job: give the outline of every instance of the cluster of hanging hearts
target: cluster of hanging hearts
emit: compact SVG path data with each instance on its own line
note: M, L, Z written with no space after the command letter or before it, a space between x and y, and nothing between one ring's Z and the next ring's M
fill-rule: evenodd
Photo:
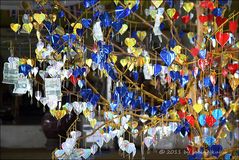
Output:
M218 139L229 137L238 143L238 126L227 117L238 115L238 100L239 68L238 59L234 56L233 51L238 50L239 46L237 31L238 23L235 12L229 18L224 17L226 6L230 8L232 2L228 0L219 0L214 2L207 0L200 1L196 3L182 0L176 2L172 0L151 0L150 7L145 9L142 16L138 14L140 6L147 2L136 0L114 0L115 9L113 13L105 10L104 3L98 0L82 0L84 10L94 10L92 16L85 16L83 11L80 19L73 21L67 18L66 8L58 2L49 2L42 0L35 1L39 7L37 12L32 14L26 13L22 16L22 23L13 23L9 25L13 32L31 34L35 30L38 41L35 51L35 58L28 58L9 57L7 64L11 70L16 70L19 75L19 79L23 77L38 83L39 79L45 83L45 94L38 89L35 93L35 98L49 108L51 114L58 120L73 112L77 115L83 114L93 129L97 131L92 135L96 142L88 149L77 148L77 143L82 138L81 131L73 131L62 145L60 149L55 151L55 156L59 159L86 159L95 154L100 147L117 137L120 150L135 157L136 147L132 141L124 139L124 134L129 134L135 139L142 135L144 143L148 149L156 146L158 140L168 136L172 133L178 134L184 138L188 138L189 142L187 149L189 153L189 159L201 159L207 157L222 157L228 159L237 153L231 152L222 155L224 145ZM160 84L171 91L168 97L160 101L160 105L148 103L146 98L128 86L129 82L137 86L140 78L142 72L145 80L159 80ZM112 99L105 100L95 89L87 85L86 80L90 72L98 73L98 78L110 77L113 81ZM143 30L133 30L128 21L132 16L138 17L144 26L151 27L150 32ZM202 40L198 45L198 33L190 31L186 32L184 28L196 23L201 26ZM61 101L62 94L70 94L79 96L82 101L67 102L62 106ZM104 107L104 124L100 126L97 124L96 111L100 112L102 104ZM195 101L191 98L186 91L191 84L190 82L195 82L193 87L197 89ZM153 35L157 38L161 51L151 50L146 43L153 44ZM51 14L43 13L44 7L50 4L57 6ZM28 81L27 89L21 89L16 93L23 94L28 91L32 94L32 81ZM171 39L165 38L166 27L172 28ZM191 46L190 50L184 46L181 39L186 39ZM57 84L57 91L48 86L51 81ZM194 16L197 7L202 8L202 14ZM69 92L69 82L78 92ZM185 24L174 30L173 26L181 22ZM19 87L16 78L13 82L8 83ZM153 20L153 26L142 17ZM88 44L85 39L93 40L93 44ZM126 76L126 80L122 80L122 76ZM63 22L68 24L63 27ZM121 42L121 46L116 45ZM152 56L156 61L152 60Z

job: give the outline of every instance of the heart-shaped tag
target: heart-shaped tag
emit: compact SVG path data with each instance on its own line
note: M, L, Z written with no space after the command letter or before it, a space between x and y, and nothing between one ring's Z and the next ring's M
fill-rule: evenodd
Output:
M196 57L198 55L199 51L199 49L195 47L196 48L193 48L189 51L191 51L191 55L194 57Z
M193 108L198 114L203 108L203 105L201 104L195 104L194 103Z
M83 149L83 153L82 156L84 159L88 159L90 157L91 153L91 149Z
M163 0L151 0L152 3L156 8L160 8L159 7L163 2Z
M120 62L120 64L124 67L128 64L129 60L127 59L121 59Z
M40 24L44 21L46 17L44 13L39 13L41 14L38 13L34 13L33 17L34 19L34 21L35 19L37 23Z
M120 34L122 35L127 31L128 27L128 25L127 24L123 24L120 30L119 31Z
M217 17L216 18L216 22L218 27L222 25L223 23L227 21L227 18L223 18L219 16Z
M22 27L22 29L28 33L32 33L31 32L33 28L33 27L32 23L24 23Z
M137 31L137 36L141 42L142 41L145 39L145 38L147 34L146 31Z
M91 153L94 155L98 150L98 146L95 144L94 143L91 147Z
M97 120L95 119L90 119L89 121L92 128L94 128L97 122Z
M175 15L176 11L176 9L174 8L170 8L166 10L166 11L170 18L171 18Z
M92 59L87 59L86 62L87 66L90 67L91 67L92 63Z
M217 32L216 35L216 39L219 44L223 47L224 47L224 45L228 42L230 34L229 36L229 33L227 33Z
M183 9L188 13L193 9L194 5L194 3L192 2L184 2L183 5Z
M107 143L111 140L111 137L109 133L105 133L103 134L103 138L106 144Z
M237 70L239 65L236 63L234 64L228 64L228 66L227 67L231 74L234 74Z
M183 16L181 18L183 23L186 24L190 21L190 16L188 15Z
M174 60L175 59L175 55L173 51L162 50L160 53L160 56L161 58L167 66L170 66Z
M65 153L64 150L56 150L54 154L55 154L56 157L60 159L64 154Z
M232 77L229 81L229 83L233 91L235 91L239 84L239 80L238 79L233 77L233 79Z
M195 118L191 115L187 115L186 118L186 119L191 126L194 126L195 122Z
M10 26L13 31L16 32L21 28L21 25L17 23L11 23Z
M229 24L229 29L232 33L236 33L238 26L238 22L236 21L230 21Z
M149 137L145 137L144 140L144 144L145 144L147 148L151 148L150 147L153 143L153 138L148 136Z
M207 115L205 121L206 119L206 124L210 127L212 127L216 121L216 119L211 115Z
M143 123L144 123L148 120L149 116L148 114L143 114L145 115L141 115L140 121Z
M125 42L125 44L129 47L133 47L136 43L136 39L134 38L126 38L124 42Z
M54 114L54 118L55 116L57 120L59 120L66 115L66 110L56 110Z
M208 16L204 15L200 15L199 17L199 21L202 23L204 23L208 21Z
M206 66L207 64L208 66L207 60L205 59L199 59L198 61L198 65L201 70L204 71Z

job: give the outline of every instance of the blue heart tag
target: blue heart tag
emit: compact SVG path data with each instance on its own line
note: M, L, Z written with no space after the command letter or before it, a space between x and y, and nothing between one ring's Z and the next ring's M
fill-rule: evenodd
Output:
M81 23L82 21L82 25L86 28L89 28L92 22L92 21L93 20L89 19L82 18Z
M223 9L221 8L215 8L212 12L212 14L216 17L221 16L223 12Z
M119 31L122 27L122 23L123 25L122 21L117 21L112 23L112 28L116 31L114 32L119 32Z
M206 115L202 114L198 117L198 121L201 126L205 126L206 122Z
M205 59L207 54L207 50L205 48L204 50L200 50L198 55L199 55L200 58Z
M214 144L215 144L216 139L212 136L207 136L204 141L208 146L210 146Z
M167 66L170 66L171 65L175 58L175 53L172 51L168 51L165 49L164 49L160 52L160 56L161 58Z
M124 9L124 7L122 6L117 6L115 10L115 15L116 13L115 17L117 20L120 19L122 19L128 16L129 16L130 12L131 12L129 8Z
M19 66L19 73L23 73L26 77L30 71L31 73L31 68L33 68L29 65L27 64L23 64Z

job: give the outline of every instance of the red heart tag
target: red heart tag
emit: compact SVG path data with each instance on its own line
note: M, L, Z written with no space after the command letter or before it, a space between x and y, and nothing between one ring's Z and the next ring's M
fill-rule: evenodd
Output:
M193 48L189 51L191 51L191 55L194 57L196 57L198 55L199 51L199 49L195 47L196 48Z
M77 78L76 78L72 75L71 74L70 79L71 82L75 87L77 83Z
M173 17L174 20L177 20L179 17L179 13L180 12L176 11Z
M224 68L223 67L222 72L223 77L226 77L228 73L228 70Z
M215 9L214 8L214 3L210 1L202 1L201 0L200 5L202 8L207 8L211 10Z
M179 101L181 105L186 105L188 100L186 99L188 98L179 98Z
M207 60L205 59L199 59L198 61L198 65L201 70L204 71L207 64Z
M194 152L195 150L195 148L193 146L189 145L187 146L187 150L191 156Z
M229 28L232 33L235 33L237 30L238 25L237 21L230 21L229 24Z
M216 35L216 39L219 44L223 47L224 47L224 46L227 42L229 39L229 33L227 33L217 32Z
M208 14L207 18L208 16L208 21L213 21L214 17L214 15L212 14Z
M178 116L179 114L180 119L185 118L186 114L185 112L181 111L177 111Z
M202 15L200 15L199 18L200 22L203 23L207 22L208 20L208 16Z
M216 121L216 120L213 116L209 115L207 115L205 121L206 119L206 124L210 127L212 127Z
M218 27L222 25L220 24L223 24L227 19L228 18L223 18L218 16L217 18L216 16L216 22Z
M190 21L190 16L188 15L183 16L181 18L183 23L186 24Z
M238 64L228 64L228 70L232 73L230 74L234 74L237 70L238 68Z
M194 117L192 115L188 115L187 117L186 115L186 118L189 124L194 127L195 121Z

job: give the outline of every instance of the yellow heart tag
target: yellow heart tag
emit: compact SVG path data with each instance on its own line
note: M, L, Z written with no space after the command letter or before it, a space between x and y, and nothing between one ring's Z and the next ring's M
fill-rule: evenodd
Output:
M180 97L184 97L185 92L184 89L185 88L182 88L178 89L178 96Z
M123 24L120 30L119 31L120 34L122 35L127 31L128 27L128 25L127 24Z
M125 40L125 44L129 47L133 47L136 43L136 39L134 38L126 38Z
M54 116L55 116L55 114L56 110L50 110L51 115Z
M94 128L97 122L97 120L95 119L90 119L89 121L92 128Z
M71 23L71 27L75 27L73 29L73 33L76 34L77 34L76 30L78 29L82 29L82 25L83 24L79 23L74 24L76 23Z
M152 18L155 19L157 12L157 10L150 10L149 13Z
M54 114L54 116L55 116L57 120L59 120L66 115L66 110L56 110Z
M22 57L19 61L20 64L26 64L27 63L27 59L23 58Z
M90 111L87 109L86 108L83 112L83 114L87 119L90 114Z
M92 61L92 59L87 59L86 62L87 66L90 67L91 67Z
M50 14L49 17L52 22L55 22L57 18L57 15L55 14Z
M182 65L185 61L186 63L187 58L188 57L184 54L178 54L175 60L177 62Z
M175 15L176 11L176 9L174 8L170 8L166 10L166 11L170 18L171 18Z
M44 21L46 17L44 13L40 13L39 15L39 13L35 13L33 16L34 20L39 24L40 24Z
M116 63L117 61L117 56L112 54L110 55L111 61L111 62Z
M192 32L188 32L187 35L189 39L192 39L194 37L194 33Z
M21 28L21 25L17 23L13 24L15 23L11 23L10 26L13 31L16 32Z
M32 23L24 23L22 27L24 31L25 31L30 34L33 28L33 27Z
M35 63L33 59L27 59L26 63L31 66L33 67Z
M127 6L128 6L129 9L132 9L134 5L135 5L137 1L135 0L124 0L124 4Z
M178 54L182 53L181 52L182 47L178 45L176 46L172 49L171 49L174 53Z
M229 81L229 83L233 91L237 89L235 88L237 88L239 84L239 80L235 78L231 78Z
M203 108L203 105L201 104L195 104L194 103L193 108L198 114Z
M140 56L140 57L137 58L136 65L142 67L143 67L143 66L145 63L145 58Z
M163 0L151 0L152 4L157 8L163 3Z
M183 5L184 10L188 13L193 9L194 5L194 3L192 2L184 2Z
M133 54L137 57L142 54L142 48L135 48Z
M54 30L56 34L62 35L61 36L65 34L65 31L63 27L59 26L57 26L55 30Z
M147 34L146 31L137 31L137 36L142 42L144 40Z
M232 109L234 113L235 111L235 113L239 111L239 105L236 103L231 103L230 106Z
M118 5L119 0L114 0L115 5Z
M127 64L128 62L128 59L122 59L121 58L120 63L124 68Z
M176 111L177 110L170 110L169 112L170 118L174 120L178 119L178 115Z

